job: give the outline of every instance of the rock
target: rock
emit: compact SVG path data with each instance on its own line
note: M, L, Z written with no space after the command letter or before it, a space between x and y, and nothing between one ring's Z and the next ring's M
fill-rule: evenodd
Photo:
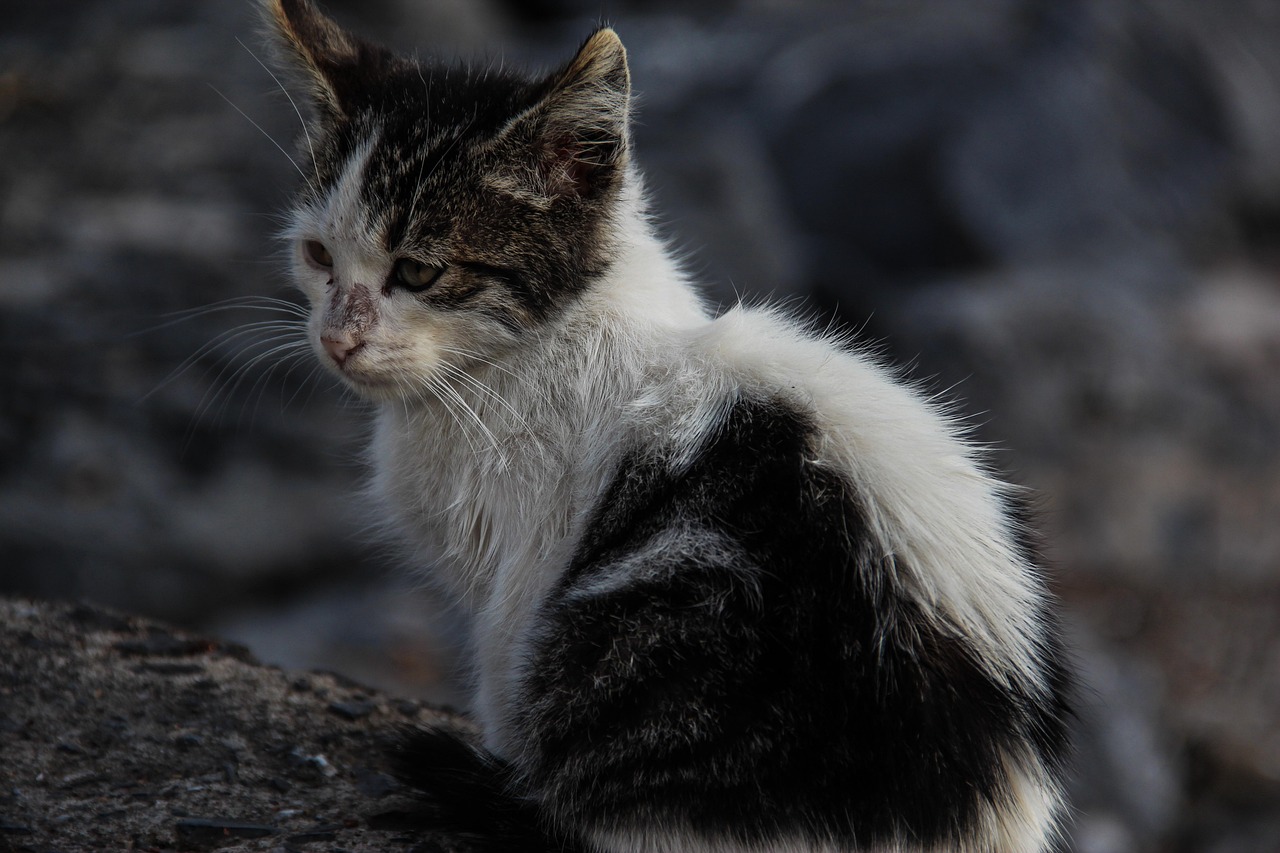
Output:
M1073 643L1082 683L1089 685L1082 698L1080 735L1076 744L1082 770L1073 781L1072 801L1082 817L1073 831L1081 852L1110 850L1114 853L1151 849L1172 831L1180 815L1183 774L1177 741L1161 714L1165 687L1157 669L1077 631Z
M1230 138L1227 114L1208 63L1197 46L1139 7L1093 2L1059 3L1029 30L1017 71L978 99L952 129L953 138L942 142L942 194L987 256L1000 265L1102 257L1151 242L1186 246L1225 217L1217 203L1229 180Z
M412 803L399 796L384 757L385 745L406 723L466 723L415 703L409 716L401 699L393 722L376 713L336 714L329 707L378 708L391 701L379 694L321 674L309 674L310 692L293 689L298 676L259 665L236 647L95 607L0 600L0 705L5 722L3 787L0 791L0 848L7 851L139 847L204 851L233 844L237 851L269 850L281 843L332 842L351 852L408 850L433 840L420 822L385 820L389 809L412 815ZM131 667L141 655L150 663L200 664L197 671ZM275 784L286 775L294 784ZM320 698L317 689L338 700Z
M355 699L350 701L336 702L330 703L329 710L341 717L350 720L357 720L368 716L377 710L378 706L374 703L363 699Z
M200 849L212 848L241 839L260 838L277 834L278 828L219 818L206 819L190 818L177 821L174 825L178 841L185 846L194 846Z
M921 288L886 311L883 320L898 330L894 346L918 354L921 374L934 376L935 388L955 387L971 412L999 412L980 427L982 438L1004 447L998 461L1043 497L1047 529L1055 557L1077 577L1089 575L1146 584L1199 583L1207 576L1270 588L1280 551L1273 521L1280 494L1280 397L1273 378L1280 367L1280 326L1269 319L1269 309L1278 305L1274 284L1262 270L1222 270L1190 276L1159 257L1141 254L1093 264L1029 267L1011 272L966 277Z

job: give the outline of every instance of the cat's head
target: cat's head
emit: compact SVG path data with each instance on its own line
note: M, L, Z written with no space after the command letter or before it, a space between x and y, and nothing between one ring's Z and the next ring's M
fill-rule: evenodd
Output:
M605 271L611 260L613 223L627 174L629 78L624 48L611 29L597 30L564 67L538 80L501 70L418 63L346 32L306 0L265 0L276 41L311 102L298 161L306 176L287 229L294 275L312 305L309 332L319 357L358 391L375 398L418 395L443 371L505 356L564 310Z

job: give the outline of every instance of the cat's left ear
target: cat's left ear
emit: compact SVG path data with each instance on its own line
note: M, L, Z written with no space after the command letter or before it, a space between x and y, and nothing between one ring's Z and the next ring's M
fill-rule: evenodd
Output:
M505 130L502 136L528 148L535 159L534 170L541 193L553 197L593 197L614 184L625 167L629 148L628 120L630 97L630 78L625 48L614 30L603 27L591 35L568 64L545 80L543 97Z

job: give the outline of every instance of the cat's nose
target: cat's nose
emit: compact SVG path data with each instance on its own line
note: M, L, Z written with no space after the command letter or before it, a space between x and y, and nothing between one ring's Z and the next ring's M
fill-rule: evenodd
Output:
M343 366L349 357L365 343L361 340L357 340L355 336L348 332L342 331L330 331L323 334L321 338L321 342L325 350L339 367Z

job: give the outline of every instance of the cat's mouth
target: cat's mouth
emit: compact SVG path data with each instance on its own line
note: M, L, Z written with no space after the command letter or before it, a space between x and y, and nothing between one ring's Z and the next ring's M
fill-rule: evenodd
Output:
M385 389L392 387L392 381L370 374L364 367L366 342L353 340L346 336L339 337L335 334L327 334L320 338L320 347L324 354L321 357L334 372L357 391Z

